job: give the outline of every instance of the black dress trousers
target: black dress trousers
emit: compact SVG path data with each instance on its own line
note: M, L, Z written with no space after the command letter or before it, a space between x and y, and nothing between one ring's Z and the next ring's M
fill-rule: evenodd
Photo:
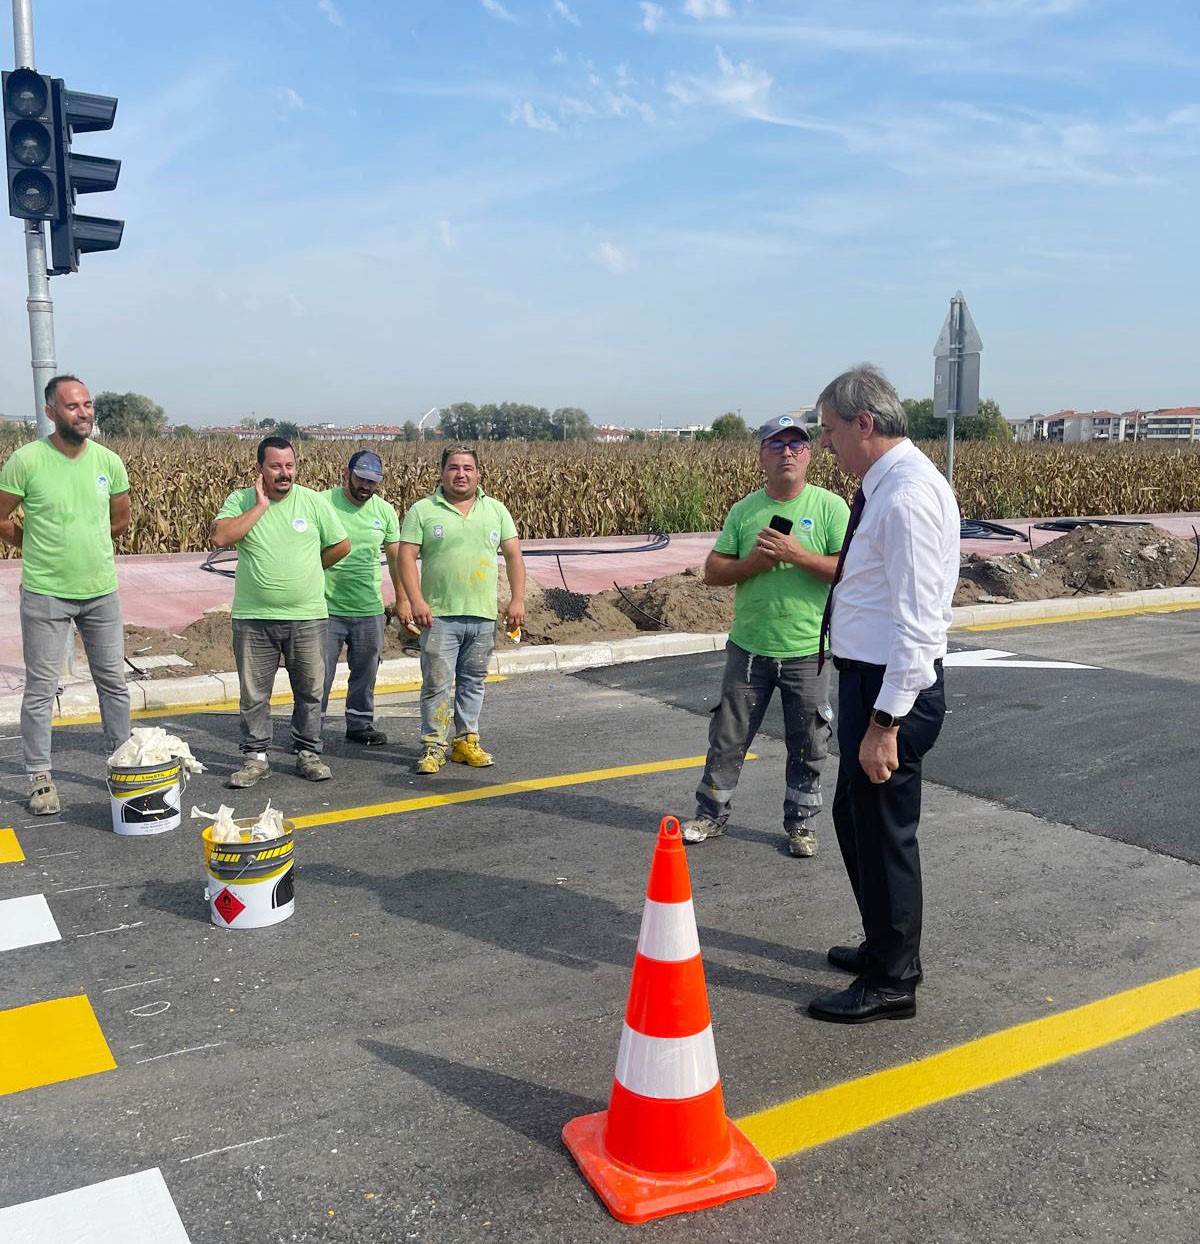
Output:
M860 766L858 755L884 675L884 667L835 660L839 670L839 708L837 728L840 758L832 815L844 863L861 914L866 941L867 977L874 983L913 988L921 972L922 889L917 831L920 817L922 758L939 736L946 710L941 662L937 662L935 683L921 693L899 727L897 743L899 766L887 783L872 784Z

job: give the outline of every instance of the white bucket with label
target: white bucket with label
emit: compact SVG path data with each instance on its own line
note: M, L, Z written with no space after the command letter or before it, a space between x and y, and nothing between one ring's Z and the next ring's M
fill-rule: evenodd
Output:
M112 825L114 832L128 836L152 835L175 829L181 824L181 795L187 779L181 759L173 758L158 764L133 767L118 766L109 769L108 784L111 800Z
M207 880L205 894L213 924L222 928L262 928L279 923L290 917L294 910L294 891L293 886L294 850L293 824L285 819L283 836L258 842L213 842L209 825L202 832ZM253 818L236 821L239 827L249 830L256 822Z

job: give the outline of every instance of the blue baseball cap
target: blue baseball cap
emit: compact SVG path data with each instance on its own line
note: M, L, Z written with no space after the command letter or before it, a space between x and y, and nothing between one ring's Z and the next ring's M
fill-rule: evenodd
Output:
M811 441L811 436L809 430L790 415L785 414L770 419L759 428L758 436L761 443L778 436L787 431L797 432L805 441Z
M372 451L366 450L361 450L352 455L349 461L348 468L351 473L365 480L380 483L383 478L383 465L378 455Z

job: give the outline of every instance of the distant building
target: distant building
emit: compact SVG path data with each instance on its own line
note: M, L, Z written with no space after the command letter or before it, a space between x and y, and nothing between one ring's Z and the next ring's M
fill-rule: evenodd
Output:
M406 439L403 426L372 424L361 424L344 427L328 423L300 427L301 432L306 438L314 440L346 442L361 441L393 441ZM235 425L197 428L197 434L204 436L230 436L243 441L257 441L272 434L273 428L249 427Z
M1016 439L1020 441L1043 441L1063 443L1105 442L1112 443L1144 441L1200 442L1200 406L1152 410L1136 410L1120 413L1101 410L1086 412L1063 410L1051 415L1033 415L1026 419L1011 421Z

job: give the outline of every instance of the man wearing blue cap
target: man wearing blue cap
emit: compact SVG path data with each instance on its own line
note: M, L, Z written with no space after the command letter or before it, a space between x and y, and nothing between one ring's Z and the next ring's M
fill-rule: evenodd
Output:
M730 631L720 702L712 712L706 768L696 794L697 814L681 826L685 842L694 843L723 833L746 754L760 726L776 687L781 695L787 752L783 822L791 855L806 858L816 853L816 838L810 823L822 806L820 778L831 735L828 671L819 667L822 616L849 521L849 507L839 495L805 481L812 450L808 430L788 414L769 419L758 431L759 459L766 485L733 505L703 570L706 584L735 587L735 617Z
M411 623L411 610L400 582L398 569L399 521L395 508L376 493L383 478L383 465L377 453L362 449L351 456L340 486L328 490L324 494L347 530L351 543L351 553L325 571L325 594L329 615L325 652L326 667L322 713L326 712L339 657L344 646L350 670L345 709L346 740L367 746L385 745L388 736L374 727L374 690L384 645L385 621L380 554L381 547L387 561L399 619Z

